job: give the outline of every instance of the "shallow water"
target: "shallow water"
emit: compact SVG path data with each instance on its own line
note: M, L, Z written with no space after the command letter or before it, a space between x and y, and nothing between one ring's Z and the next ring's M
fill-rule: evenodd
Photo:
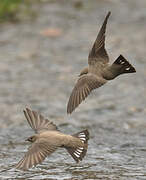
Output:
M53 1L36 6L38 13L36 19L30 21L26 20L18 24L7 24L1 25L0 34L0 109L1 120L0 125L0 179L70 179L77 180L81 179L126 180L146 180L146 69L146 52L145 48L146 44L146 1L129 0L125 1L119 0L89 1L91 0L79 1L61 1ZM12 168L26 152L29 145L24 142L26 138L33 133L27 123L22 112L26 106L31 108L40 112L58 125L60 130L66 133L74 133L83 129L88 128L90 132L89 148L86 156L83 161L77 165L64 149L59 149L49 157L40 165L25 172L16 170ZM122 53L135 67L138 73L123 75L105 85L92 93L76 110L72 115L66 115L66 105L70 94L81 68L87 65L88 52L91 47L106 14L110 10L112 13L107 26L106 46L112 63ZM59 33L50 38L47 29L59 30Z

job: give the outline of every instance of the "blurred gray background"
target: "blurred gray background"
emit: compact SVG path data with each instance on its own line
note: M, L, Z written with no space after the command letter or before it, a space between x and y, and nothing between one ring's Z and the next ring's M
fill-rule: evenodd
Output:
M50 1L35 2L31 4L32 11L35 11L35 17L21 19L17 22L6 22L1 24L0 31L0 179L68 179L77 180L81 179L126 180L146 180L146 0L128 0L124 1L120 0L69 0L52 0ZM27 150L28 146L24 141L28 136L34 134L23 115L23 110L26 106L40 112L50 120L57 124L59 128L62 132L71 134L87 128L90 133L90 138L88 151L86 156L81 163L77 164L71 158L64 149L59 150L46 159L42 164L26 172L22 172L10 168L19 161ZM99 30L108 11L112 13L107 24L106 39L106 48L112 63L121 53L136 68L137 72L133 74L122 75L95 91L70 115L66 115L66 108L69 96L81 70L87 63L88 53L91 48Z

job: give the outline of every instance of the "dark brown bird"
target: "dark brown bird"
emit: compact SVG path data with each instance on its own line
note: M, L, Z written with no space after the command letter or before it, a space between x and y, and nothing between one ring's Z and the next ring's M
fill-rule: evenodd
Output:
M17 169L26 170L41 163L47 156L54 152L57 148L61 147L65 148L76 162L78 162L82 160L86 154L88 145L89 134L88 130L85 130L73 135L68 135L64 134L57 130L57 129L56 125L55 125L47 119L46 119L41 115L36 112L26 108L26 110L24 110L24 114L29 124L36 134L30 137L26 140L32 143L32 145L28 150L28 151L25 155L22 160L20 160L16 166Z
M108 65L109 59L108 55L105 49L105 34L107 21L111 13L112 12L108 12L108 13L99 32L97 37L91 50L88 57L88 62L89 66L83 69L80 74L77 82L70 96L67 107L67 113L70 114L74 111L77 107L91 92L93 90L103 85L109 80L111 80L115 78L121 74L128 73L132 73L136 72L135 68L121 55L117 58L113 64L112 65Z

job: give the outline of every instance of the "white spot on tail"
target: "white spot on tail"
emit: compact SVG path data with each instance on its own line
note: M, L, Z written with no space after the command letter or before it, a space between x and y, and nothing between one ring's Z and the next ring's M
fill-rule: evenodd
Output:
M79 147L80 150L83 150L83 147Z
M82 137L83 138L79 138L84 141L86 140L86 139Z
M77 149L77 150L80 154L82 151L83 150Z
M85 133L80 133L81 135L85 135Z
M127 68L126 69L126 70L130 70L130 67L129 67Z
M75 153L79 155L80 155L80 151L79 153L76 149Z
M85 134L80 134L79 137L85 137Z
M81 155L78 155L75 151L74 154L78 159L80 156Z
M122 60L118 61L121 63L119 64L123 64L126 63Z

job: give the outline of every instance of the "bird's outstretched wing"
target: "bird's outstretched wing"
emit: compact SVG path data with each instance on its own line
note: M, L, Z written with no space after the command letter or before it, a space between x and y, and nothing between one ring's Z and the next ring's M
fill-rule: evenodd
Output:
M101 78L99 78L92 74L88 74L86 75L82 75L78 80L70 96L67 107L67 113L70 114L74 111L77 106L89 95L91 91L101 86L106 83L106 80L105 80Z
M43 160L49 155L54 152L57 148L57 147L51 145L44 141L37 140L37 141L33 143L31 147L29 148L27 153L25 155L18 163L16 166L16 168L22 170L26 170L32 167L32 166L36 166L38 164L42 163Z
M107 63L109 62L109 58L107 53L105 49L105 37L106 25L109 17L111 13L112 12L108 12L108 13L99 32L97 37L91 50L88 57L88 64L91 65L92 65L99 62L100 61L104 62L102 63Z
M24 111L24 114L29 124L33 130L37 133L41 131L48 130L57 130L57 126L47 119L46 119L40 114L39 114L35 111L29 110L31 109L26 108Z

